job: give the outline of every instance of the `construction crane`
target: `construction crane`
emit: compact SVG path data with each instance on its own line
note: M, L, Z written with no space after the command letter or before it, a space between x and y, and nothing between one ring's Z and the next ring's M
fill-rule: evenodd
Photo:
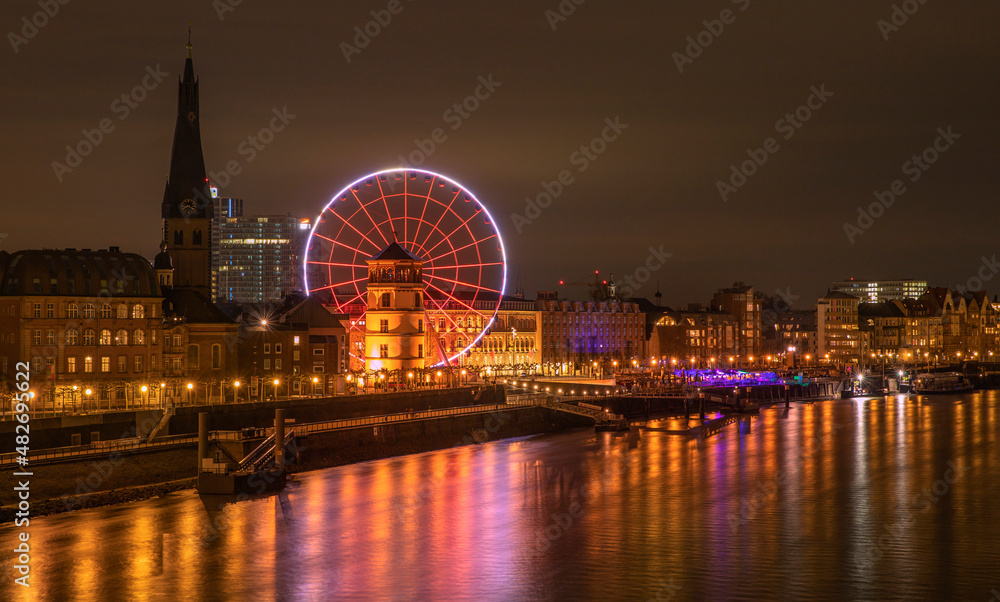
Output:
M607 281L600 278L599 270L595 270L593 280L584 280L572 282L567 282L561 279L559 282L559 287L586 287L590 289L591 298L595 301L615 300L616 296L616 287L613 278L613 273Z

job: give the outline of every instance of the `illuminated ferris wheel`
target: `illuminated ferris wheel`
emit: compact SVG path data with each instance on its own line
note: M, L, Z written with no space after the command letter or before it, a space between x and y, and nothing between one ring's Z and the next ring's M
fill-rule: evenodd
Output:
M317 219L308 240L304 264L306 292L315 294L356 320L364 311L368 278L367 260L395 242L423 261L424 312L429 336L436 338L440 361L450 363L472 348L487 331L496 317L506 285L506 258L502 240L492 217L484 205L468 190L453 180L429 171L413 169L392 169L368 175L349 185L332 199Z

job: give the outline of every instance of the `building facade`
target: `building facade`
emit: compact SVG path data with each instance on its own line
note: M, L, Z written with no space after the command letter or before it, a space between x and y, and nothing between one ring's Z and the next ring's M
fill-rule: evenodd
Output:
M41 407L72 411L114 406L119 407L145 401L141 386L155 400L160 396L154 389L162 380L164 366L161 348L163 333L162 296L156 276L148 262L140 256L112 249L95 251L71 249L19 251L11 255L0 251L0 390L12 390L17 362L29 362L31 388Z
M310 220L287 215L275 216L228 217L219 219L219 238L215 245L218 251L214 254L215 302L259 303L279 300L285 295L302 289L301 282L303 249L311 227Z
M899 280L861 280L849 279L847 280L833 282L830 291L845 293L857 297L866 303L879 303L883 301L902 299L917 299L928 289L928 281L907 279Z
M861 350L858 317L859 298L849 294L834 291L828 293L819 299L817 305L817 354L826 364L853 364L859 361Z
M737 319L739 326L735 356L742 363L752 356L759 356L761 349L761 301L757 297L752 286L746 285L742 282L736 282L732 287L719 289L713 297L711 309L728 313Z
M367 308L365 318L365 364L368 369L379 370L404 370L424 367L424 347L425 341L422 260L406 250L394 241L379 253L368 259Z

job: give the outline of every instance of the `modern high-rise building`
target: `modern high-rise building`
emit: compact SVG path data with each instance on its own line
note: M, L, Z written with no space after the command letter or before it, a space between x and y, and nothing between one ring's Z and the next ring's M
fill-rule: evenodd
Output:
M311 220L288 215L280 216L245 216L229 217L219 220L218 256L214 256L215 292L215 302L220 303L228 302L255 303L279 300L283 295L302 288L301 267L305 244L311 228Z
M885 301L910 298L915 299L920 297L928 288L928 281L907 279L899 280L857 280L853 279L834 282L831 287L831 291L841 292L855 296L867 303L878 303Z
M211 186L210 188L214 206L214 215L212 221L212 252L211 261L212 283L212 299L218 302L218 270L220 263L220 255L221 225L227 218L243 216L243 200L229 197L219 197L217 187Z

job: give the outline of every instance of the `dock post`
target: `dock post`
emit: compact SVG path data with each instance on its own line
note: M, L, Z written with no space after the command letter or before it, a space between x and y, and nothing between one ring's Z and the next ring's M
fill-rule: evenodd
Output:
M204 459L209 458L209 447L208 443L209 429L209 414L206 412L200 412L198 416L199 435L198 436L198 461L197 472L201 473L203 470Z
M699 417L701 421L705 421L705 400L704 395L699 395Z
M788 408L790 407L790 387L789 385L785 385L785 407Z
M278 408L275 412L275 452L274 454L276 467L279 471L284 469L285 462L284 453L285 426L284 417L284 409Z

